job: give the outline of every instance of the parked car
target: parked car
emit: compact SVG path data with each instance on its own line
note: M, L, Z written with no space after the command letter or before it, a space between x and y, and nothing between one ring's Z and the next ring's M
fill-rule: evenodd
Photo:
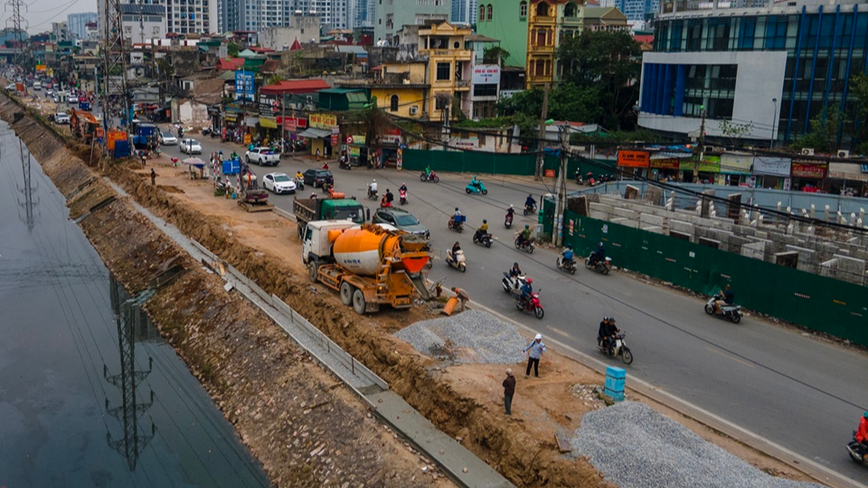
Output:
M292 194L296 192L296 185L292 178L284 173L268 173L263 178L263 184L266 189L278 194L283 194L285 193Z
M245 159L248 164L253 163L261 165L271 165L276 166L280 160L280 155L276 153L269 147L256 147L245 154Z
M178 140L173 133L169 131L159 132L159 140L160 144L165 145L178 145Z
M69 124L70 120L69 115L64 112L57 112L55 115L54 119L55 123L60 124Z
M15 83L11 83L5 87L6 91L16 91L17 89L17 87Z
M420 235L424 235L426 239L430 237L430 232L428 228L422 224L417 218L410 213L402 209L396 208L380 208L374 214L372 218L372 223L382 223L391 225L405 232Z
M67 98L67 103L71 105L75 105L79 103L78 97L70 95Z
M191 155L196 154L202 154L202 148L199 142L194 139L190 138L180 140L180 149L182 153L186 153Z
M320 187L325 183L334 184L334 178L332 174L329 170L312 168L303 173L304 181L305 185L311 185L315 188Z

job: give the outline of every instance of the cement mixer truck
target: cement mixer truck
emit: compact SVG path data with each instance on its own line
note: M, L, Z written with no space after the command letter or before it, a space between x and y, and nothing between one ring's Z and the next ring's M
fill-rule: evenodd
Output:
M396 309L411 308L413 295L417 291L424 298L429 298L426 273L426 265L430 259L427 240L423 237L394 230L388 230L374 224L359 225L349 221L308 221L303 241L303 260L308 269L310 281L321 283L339 293L343 304L352 307L359 314L378 311L381 304L387 304Z

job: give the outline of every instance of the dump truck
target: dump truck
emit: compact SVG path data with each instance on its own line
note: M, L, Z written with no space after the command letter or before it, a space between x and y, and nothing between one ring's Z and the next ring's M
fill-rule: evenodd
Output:
M85 143L90 143L95 135L101 138L103 130L100 126L100 122L92 113L79 110L72 108L69 113L69 120L71 133L77 138L83 139Z
M352 306L356 313L377 312L383 303L397 309L406 309L412 306L414 293L418 292L425 299L431 298L427 285L427 264L431 259L427 241L423 238L396 230L390 230L371 223L359 225L347 220L308 221L303 242L303 261L308 269L311 282L319 282L338 292L344 305Z
M359 202L354 199L317 198L301 199L294 197L293 210L298 226L298 235L299 239L303 238L305 226L311 221L320 220L350 220L357 225L362 224L369 218L369 211Z

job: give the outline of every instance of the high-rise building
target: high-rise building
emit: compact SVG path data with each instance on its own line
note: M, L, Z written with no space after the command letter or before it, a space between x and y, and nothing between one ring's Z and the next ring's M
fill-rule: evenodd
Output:
M82 39L87 39L87 33L86 24L88 23L97 21L97 12L89 12L85 13L68 14L67 23L71 38Z
M52 26L52 35L55 42L64 42L70 40L70 33L66 22L55 22L51 24Z
M245 31L257 32L265 28L291 25L292 15L314 15L320 18L323 26L328 28L347 29L350 25L354 14L349 7L350 0L212 0L215 4L217 17L216 22L216 31L222 32ZM366 0L365 8L368 8L367 4L374 0ZM361 15L362 19L368 15Z
M374 27L376 12L376 4L377 0L349 0L349 23L348 28L353 29L365 27Z
M454 24L474 24L477 20L477 12L478 0L452 0L451 22Z
M448 21L452 13L452 0L417 0L413 1L401 0L376 0L376 23L374 27L375 42L383 41L387 42L394 38L397 32L405 25L420 25L433 20Z
M666 2L656 21L653 51L644 53L641 80L639 126L681 136L698 133L703 112L706 117L705 132L710 137L722 137L721 121L750 126L750 131L741 138L759 141L793 141L811 129L811 118L823 115L831 106L848 115L860 102L848 90L851 75L863 72L868 60L868 12L862 12L863 0L838 0L831 6L828 0L793 0L771 3L762 8L733 8L723 3L680 2ZM853 120L841 114L837 134L844 144L853 132Z
M135 3L147 3L159 5L165 5L166 11L167 28L169 33L184 34L196 33L201 34L207 34L213 32L211 24L211 3L218 0L155 0L151 1L132 2ZM216 23L216 18L212 20Z

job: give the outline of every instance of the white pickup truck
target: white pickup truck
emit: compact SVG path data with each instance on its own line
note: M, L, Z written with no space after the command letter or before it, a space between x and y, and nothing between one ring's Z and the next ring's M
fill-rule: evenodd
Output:
M276 166L280 160L280 155L269 147L256 147L249 151L245 155L245 159L248 164L253 163L261 165L269 165Z

